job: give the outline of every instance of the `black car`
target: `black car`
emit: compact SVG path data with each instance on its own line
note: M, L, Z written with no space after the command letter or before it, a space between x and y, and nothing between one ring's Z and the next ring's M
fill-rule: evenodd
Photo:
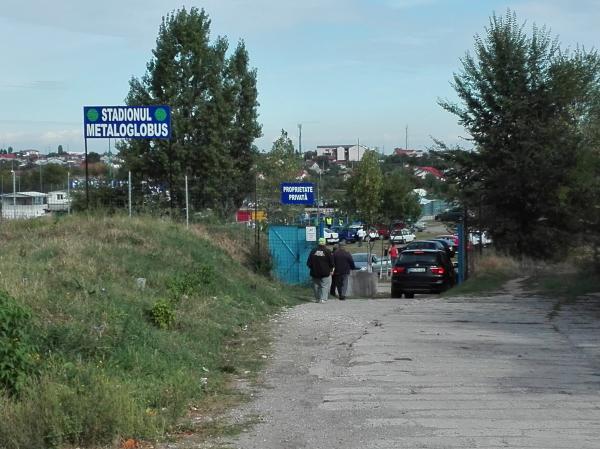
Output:
M436 238L430 240L442 244L449 258L450 257L451 258L455 256L455 253L454 246L450 245L447 239Z
M414 249L412 250L405 250L401 252L395 265L392 269L391 288L391 296L394 298L399 298L404 294L406 298L413 298L415 293L439 293L451 287L455 284L455 273L454 268L446 252L442 250L422 249Z
M404 249L406 250L417 249L426 249L441 250L446 251L447 247L441 241L429 240L415 240L415 241L408 243Z

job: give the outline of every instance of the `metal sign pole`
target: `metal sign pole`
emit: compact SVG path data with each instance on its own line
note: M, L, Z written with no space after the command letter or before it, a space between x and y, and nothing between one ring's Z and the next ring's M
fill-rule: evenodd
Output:
M87 141L87 137L84 138L85 145L84 143L85 151L85 182L86 188L85 186L86 196L86 210L90 209L89 208L89 182L88 161L88 154Z
M129 213L129 217L133 216L132 215L132 180L131 171L129 171L128 174L128 197Z
M188 186L188 177L186 174L185 179L185 191L186 211L186 227L189 228L189 205Z
M67 194L68 214L70 214L70 207L71 203L70 194L70 172L68 172L67 175Z

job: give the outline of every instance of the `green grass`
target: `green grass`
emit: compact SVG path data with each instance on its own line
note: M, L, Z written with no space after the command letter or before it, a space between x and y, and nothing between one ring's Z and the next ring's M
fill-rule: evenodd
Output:
M567 300L574 300L579 296L583 296L587 294L600 292L600 276L596 274L590 273L575 272L573 273L546 273L535 276L531 279L530 290L535 293L548 296L558 297Z
M493 294L499 291L506 282L516 277L514 274L506 272L500 272L496 273L481 273L470 278L465 282L445 292L443 296L456 296L482 294Z
M516 261L510 258L493 254L487 254L482 257L475 258L475 270L465 282L444 293L444 296L474 295L489 294L493 294L499 291L506 282L522 275L522 266Z
M119 438L160 438L186 415L191 404L201 407L231 394L227 384L234 374L248 375L260 369L263 359L258 356L268 342L267 333L256 331L267 316L281 307L298 303L305 295L304 291L287 288L270 282L247 270L240 245L232 244L235 234L228 229L223 237L213 228L207 239L201 231L157 219L142 218L82 216L64 218L57 221L41 220L2 223L0 234L2 241L0 288L33 312L31 341L37 349L38 376L32 378L18 396L5 396L0 403L0 449L106 445ZM150 310L161 300L172 309L174 319L164 329L156 326ZM212 242L219 239L230 243L230 247L222 249ZM146 278L146 287L141 289L136 286L136 278Z

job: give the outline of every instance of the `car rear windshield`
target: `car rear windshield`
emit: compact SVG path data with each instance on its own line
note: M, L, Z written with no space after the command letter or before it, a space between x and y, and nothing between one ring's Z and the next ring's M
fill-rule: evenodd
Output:
M354 261L357 262L367 262L368 258L368 255L366 254L353 254L352 256Z
M412 263L433 264L437 264L438 262L437 254L433 253L401 253L398 263Z
M438 247L435 243L429 242L417 242L409 244L407 248L412 249L416 249L420 248L421 249L438 249Z

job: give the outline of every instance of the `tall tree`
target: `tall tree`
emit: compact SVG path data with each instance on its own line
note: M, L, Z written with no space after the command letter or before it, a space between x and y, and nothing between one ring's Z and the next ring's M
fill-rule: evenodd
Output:
M360 217L368 224L372 224L376 222L380 214L382 203L382 197L383 179L378 159L379 159L377 152L368 149L349 180L348 191L348 196L352 205Z
M468 54L462 59L462 70L454 76L453 86L462 103L440 102L441 106L458 117L472 139L475 151L469 152L455 149L446 154L454 162L461 189L460 196L467 206L474 206L473 200L483 204L482 222L492 233L498 246L513 254L545 258L555 256L566 247L569 217L564 202L564 189L569 182L581 141L579 123L586 99L597 76L597 59L594 53L585 53L579 50L572 54L560 50L558 43L545 28L534 27L529 36L510 10L504 17L492 16L483 36L476 36L474 55Z
M63 155L64 153L63 147L62 145L58 145L57 152L58 155Z
M228 42L223 36L210 43L210 20L205 11L192 8L189 12L185 8L173 12L163 19L151 61L147 65L147 72L141 79L133 78L130 82L130 90L126 100L127 105L164 104L172 107L172 136L170 141L129 141L121 150L126 167L150 183L168 189L172 206L183 207L183 179L186 174L190 177L190 201L197 207L211 207L223 214L231 213L252 189L245 176L252 165L256 151L252 143L261 133L257 118L256 71L249 68L249 58L243 43L238 45L231 57L227 58Z
M401 220L410 222L418 219L421 213L421 208L418 195L413 192L414 186L409 175L405 172L401 170L395 170L385 178L381 193L382 195L382 208L380 214L386 224L391 224L395 220Z
M296 206L285 206L280 204L280 186L282 182L295 182L302 169L302 157L295 152L292 140L288 137L288 133L282 128L280 137L275 140L269 153L262 155L258 160L258 178L259 200L262 207L267 211L270 221L289 221L294 219L294 214L299 214L299 208Z

